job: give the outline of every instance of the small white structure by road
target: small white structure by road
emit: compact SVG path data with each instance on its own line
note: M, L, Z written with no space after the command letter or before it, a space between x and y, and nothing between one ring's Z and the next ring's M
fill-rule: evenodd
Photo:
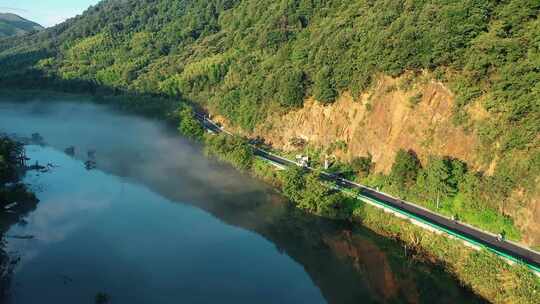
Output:
M296 160L299 165L299 166L304 167L308 167L309 165L309 156L297 155L296 156Z

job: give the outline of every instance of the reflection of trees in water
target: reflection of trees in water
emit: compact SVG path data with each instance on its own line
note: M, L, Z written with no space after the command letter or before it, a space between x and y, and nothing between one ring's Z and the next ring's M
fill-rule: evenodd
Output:
M24 223L23 219L27 214L36 209L37 204L36 200L26 198L26 200L20 200L18 204L13 208L6 210L2 208L0 211L0 237L1 241L0 248L0 303L7 299L13 270L19 260L19 257L11 256L5 251L6 233L10 227L16 224Z
M26 185L20 182L25 171L32 168L26 166L26 159L25 150L23 144L17 139L0 134L0 243L0 300L4 300L8 294L10 280L13 269L19 258L10 259L9 255L5 251L5 234L13 224L20 223L25 215L36 208L37 200L33 194L28 191ZM14 236L18 238L28 239L32 236ZM36 165L36 171L41 169ZM32 136L38 137L37 133Z

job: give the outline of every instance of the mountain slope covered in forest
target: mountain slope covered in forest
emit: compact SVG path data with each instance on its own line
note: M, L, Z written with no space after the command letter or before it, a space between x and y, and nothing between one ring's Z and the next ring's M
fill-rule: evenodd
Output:
M470 163L468 174L449 174L457 165L441 159L428 163L432 156L457 158L442 145L428 151L431 155L418 155L421 162L410 180L383 178L370 171L365 182L376 180L402 195L421 200L433 200L433 189L443 189L450 205L481 210L488 207L500 216L522 222L523 227L540 220L540 182L540 2L533 0L453 0L437 1L415 0L305 0L283 1L253 0L106 0L67 22L28 37L0 40L0 87L42 87L108 94L124 92L165 96L197 103L247 134L255 136L268 121L303 108L308 97L323 105L330 105L345 94L357 101L364 100L369 113L372 97L395 90L385 85L385 92L380 92L380 80L385 77L399 80L400 88L407 92L418 91L408 98L412 108L424 101L422 83L439 83L450 91L446 95L453 106L446 119L462 132L475 137L474 163ZM402 149L431 144L425 140L421 143L402 143ZM522 228L529 235L540 235L540 227ZM515 210L527 209L528 224ZM423 133L443 134L426 128ZM528 242L540 244L534 237ZM391 156L399 155L397 147Z
M9 13L0 13L0 38L9 37L9 36L22 35L34 31L42 30L43 28L42 26L34 22L25 19L17 15Z

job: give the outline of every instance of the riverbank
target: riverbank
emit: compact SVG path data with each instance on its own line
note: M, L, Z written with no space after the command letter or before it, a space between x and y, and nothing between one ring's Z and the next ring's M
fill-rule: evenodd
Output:
M467 246L460 241L421 228L404 219L391 216L379 209L331 190L330 185L322 185L315 173L308 173L298 168L292 168L279 171L272 165L255 157L248 144L240 139L226 139L224 135L206 135L204 140L207 153L232 164L233 166L269 183L278 189L298 207L309 213L340 220L347 219L364 226L379 234L396 240L402 243L404 248L413 259L420 259L443 267L463 284L484 298L495 303L537 303L540 292L540 279L524 265L511 265L499 257L483 249L476 250Z
M21 181L23 175L26 169L24 166L24 148L23 144L4 135L0 135L0 243L0 300L5 298L7 295L10 277L14 265L4 250L5 234L10 227L20 222L24 216L36 208L38 200L34 194Z

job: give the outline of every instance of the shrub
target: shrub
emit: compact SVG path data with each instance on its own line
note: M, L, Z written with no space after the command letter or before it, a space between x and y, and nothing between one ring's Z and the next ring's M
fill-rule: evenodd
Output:
M423 93L421 92L418 93L414 95L409 98L409 105L414 108L415 107L421 102L423 97Z
M197 140L201 140L203 136L205 131L200 122L195 116L193 109L189 106L183 105L177 112L177 117L179 121L178 130L185 136L192 139Z
M352 160L351 165L353 169L359 177L367 177L371 172L373 165L372 159L372 155L370 154L366 157L356 157Z
M277 97L281 105L288 108L300 108L303 104L304 96L305 92L304 83L304 74L301 70L289 67L282 70L279 76L278 87L278 95Z
M391 169L390 177L390 181L393 186L402 191L411 187L416 181L419 169L420 169L420 162L416 155L413 151L407 151L400 149L396 155L394 163Z
M334 102L337 95L337 92L335 88L335 85L332 79L332 73L330 67L324 66L316 74L314 83L313 92L314 97L319 101L325 103L330 103Z
M243 138L236 136L229 136L225 134L220 134L216 135L207 135L205 138L206 145L205 146L205 150L207 154L215 155L232 163L236 168L244 170L250 169L253 163L254 157L254 153L253 149Z

